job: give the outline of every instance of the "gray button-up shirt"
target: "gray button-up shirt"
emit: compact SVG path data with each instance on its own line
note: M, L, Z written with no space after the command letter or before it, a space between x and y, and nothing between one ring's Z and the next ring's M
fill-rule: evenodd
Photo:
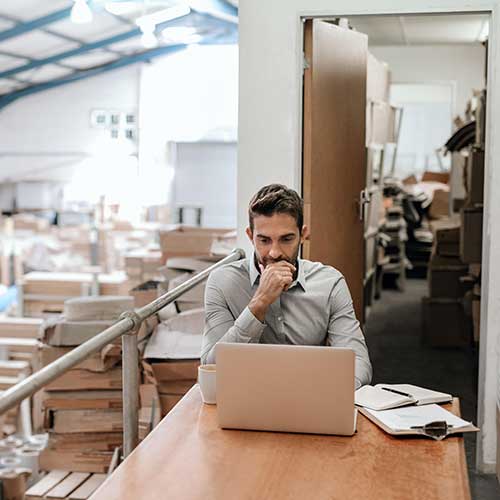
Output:
M205 328L203 337L201 363L215 363L215 345L219 342L228 342L309 345L325 345L350 348L355 352L356 360L355 366L356 388L371 382L372 369L364 337L354 312L351 296L344 278L341 273L332 267L299 258L297 278L290 287L269 307L265 319L265 323L261 323L249 310L248 305L258 287L260 275L255 267L253 254L251 258L229 264L212 272L207 283L205 295Z

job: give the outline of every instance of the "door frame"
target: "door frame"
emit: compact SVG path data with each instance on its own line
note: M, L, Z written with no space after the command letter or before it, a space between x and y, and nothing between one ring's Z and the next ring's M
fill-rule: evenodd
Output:
M498 325L494 317L494 309L498 306L493 296L496 292L500 296L500 288L495 291L490 283L500 280L500 269L494 265L494 251L492 247L491 228L493 222L492 205L496 205L493 190L492 176L495 156L500 158L500 140L497 147L493 141L495 128L499 128L500 125L493 121L495 117L494 108L500 118L500 4L496 2L486 2L479 8L465 2L452 6L447 1L438 7L429 5L420 7L410 5L400 8L384 9L377 8L377 4L383 4L387 2L376 0L370 8L349 8L335 7L318 10L298 10L295 17L298 45L301 49L296 51L296 81L300 82L297 94L296 113L298 120L296 140L294 175L298 188L302 190L303 110L303 71L304 57L302 49L304 42L304 19L330 19L339 17L350 18L359 16L461 14L481 13L490 15L489 45L487 57L488 73L486 84L488 95L486 114L485 169L485 187L483 225L483 250L482 259L481 308L478 380L477 423L480 429L477 439L476 454L476 469L482 473L495 473L496 467L495 462L485 461L485 455L494 453L496 443L490 444L496 435L496 410L497 393L500 389L497 385L498 372L500 368L500 335L497 331ZM492 278L490 267L496 275Z

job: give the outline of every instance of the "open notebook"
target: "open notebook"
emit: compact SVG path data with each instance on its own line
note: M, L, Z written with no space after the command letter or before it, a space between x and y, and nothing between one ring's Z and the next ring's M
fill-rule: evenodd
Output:
M452 395L408 384L378 384L374 386L367 385L360 388L355 392L355 405L374 410L384 410L409 405L421 405L450 402L452 399Z

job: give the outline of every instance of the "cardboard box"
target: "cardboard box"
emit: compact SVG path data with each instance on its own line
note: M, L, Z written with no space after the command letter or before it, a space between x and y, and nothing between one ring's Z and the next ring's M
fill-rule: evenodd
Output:
M31 318L9 317L2 317L0 320L0 336L14 338L14 337L21 338L30 338L35 339L39 338L40 332L40 328L43 322L43 320L39 318Z
M83 390L93 390L122 389L122 367L115 367L105 372L92 372L87 370L71 369L45 386L45 391L60 391Z
M189 379L187 380L180 380L164 382L160 382L157 387L157 389L160 395L164 394L175 395L183 395L187 393L191 388L191 387L197 383L197 379Z
M172 257L193 257L197 256L210 255L212 244L216 238L230 232L226 229L203 228L197 227L178 226L174 229L160 230L160 244L162 255L162 262L166 262L166 260Z
M460 252L459 246L460 236L460 222L458 218L442 218L431 222L431 228L433 232L435 244L434 245L434 252L438 255L445 257L458 257Z
M445 172L439 172L425 171L422 176L422 182L439 182L444 184L448 184L449 182L450 177L449 173Z
M134 300L134 307L139 308L144 306L155 300L160 295L159 290L160 281L154 280L149 280L133 288L130 293Z
M466 276L468 271L468 266L460 261L458 257L445 257L433 254L429 263L428 273L429 293L431 298L459 298L463 297L466 291L472 287L472 283L469 284L459 278Z
M450 215L450 205L449 198L450 194L448 190L440 189L436 189L433 194L433 198L428 211L429 217L433 219L446 218Z
M60 470L79 472L107 473L114 452L94 451L72 451L64 452L47 448L40 453L39 462L40 469L45 471Z
M200 364L200 360L169 360L157 361L151 360L149 361L143 361L143 366L146 373L151 378L158 384L160 383L183 380L193 380L198 378L198 367Z
M169 413L182 398L184 396L180 395L168 395L160 394L160 400L162 413L162 417L163 417Z
M466 176L467 180L466 190L467 194L467 206L472 207L483 204L484 196L484 150L472 147L470 150L466 168L467 172Z
M72 390L44 392L41 405L44 410L74 410L121 409L123 404L123 396L121 390Z
M468 346L472 339L472 325L465 313L463 304L461 300L441 298L422 298L423 327L423 341L428 345L435 347L461 347Z
M109 409L100 409L98 410L56 410L52 411L53 432L58 433L97 433L101 432L106 433L111 433L123 431L123 413L121 410Z
M122 359L121 352L121 347L118 345L110 344L92 355L79 364L74 367L74 369L88 370L95 372L104 372L110 369L119 363ZM69 352L73 351L73 347L53 347L42 343L39 347L38 359L39 358L40 367L46 366Z
M461 222L462 220L460 236L460 256L462 261L466 263L481 263L482 253L483 212L483 208L464 208L461 212Z

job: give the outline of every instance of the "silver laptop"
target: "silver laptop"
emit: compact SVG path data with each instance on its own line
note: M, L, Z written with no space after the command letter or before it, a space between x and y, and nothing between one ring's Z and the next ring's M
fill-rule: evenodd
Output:
M217 409L219 426L225 428L322 434L353 435L356 427L356 414L354 404L355 381L354 377L355 357L353 350L343 348L258 344L221 343L216 346L216 375Z

